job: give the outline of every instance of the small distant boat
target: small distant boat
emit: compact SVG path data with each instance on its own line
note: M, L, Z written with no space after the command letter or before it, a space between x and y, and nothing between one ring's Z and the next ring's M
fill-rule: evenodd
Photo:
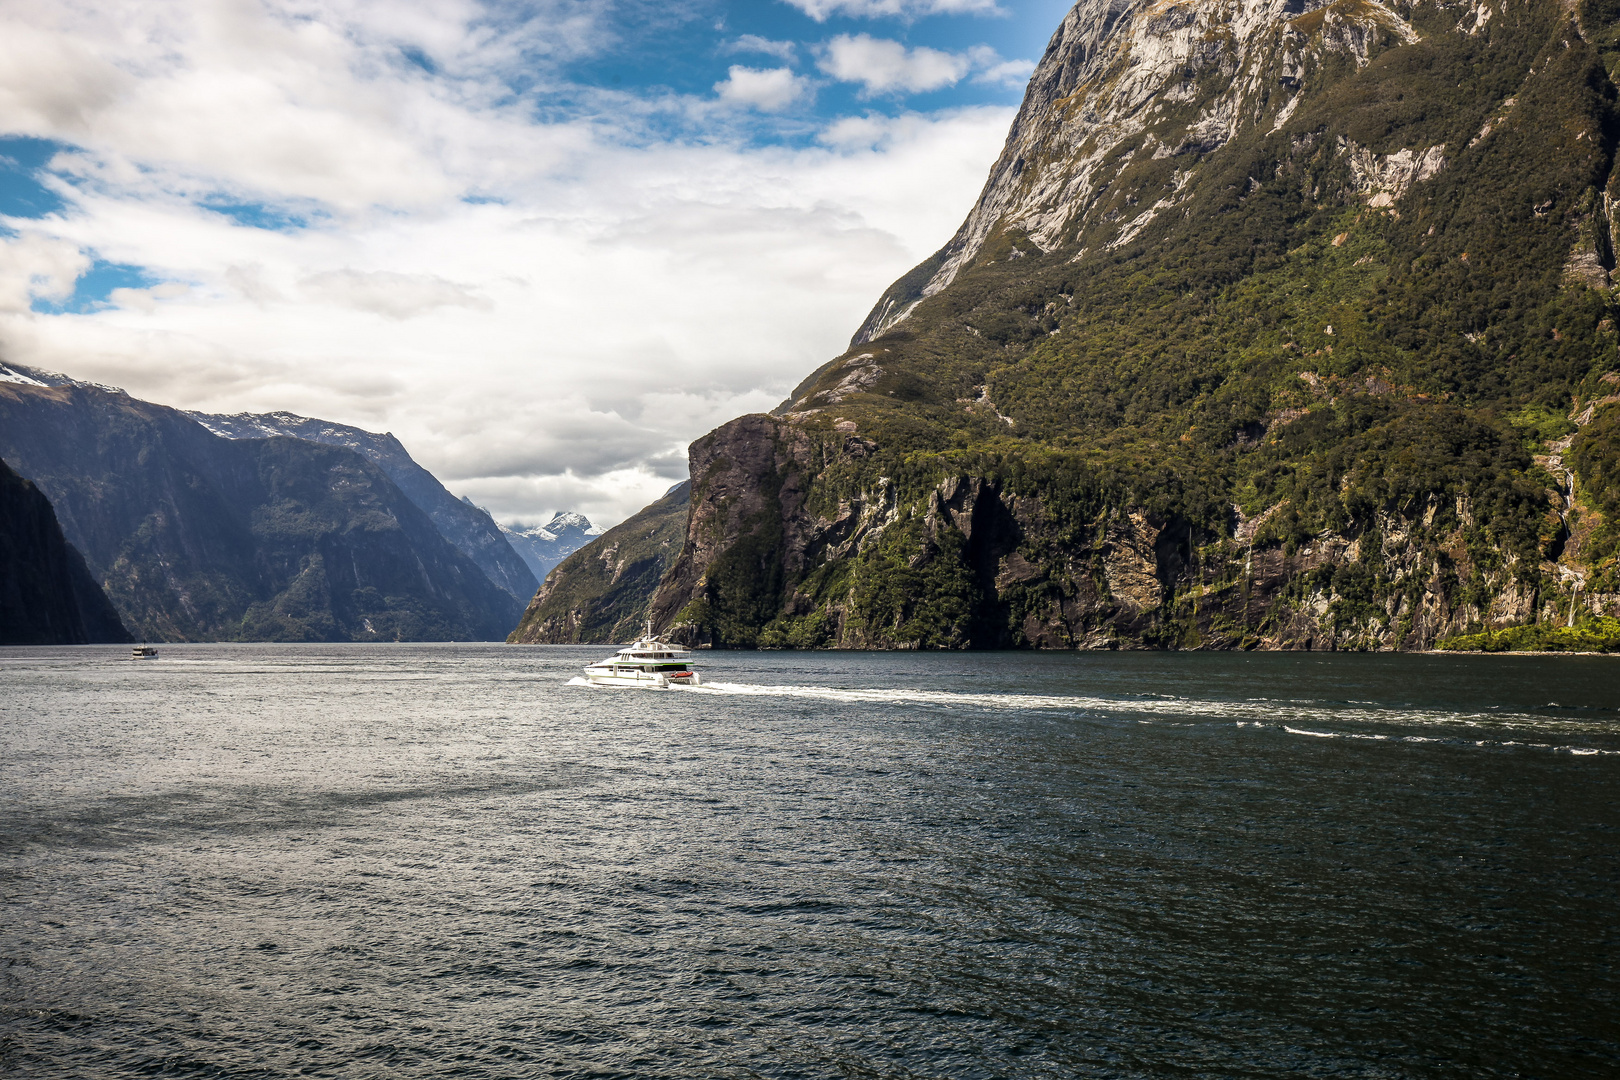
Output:
M133 648L131 660L138 660L154 658L158 656L157 648L147 645L138 645Z
M666 689L676 686L701 686L701 676L691 668L690 649L665 641L653 634L649 619L644 635L635 642L610 657L586 666L583 671L591 685L634 687L649 689Z

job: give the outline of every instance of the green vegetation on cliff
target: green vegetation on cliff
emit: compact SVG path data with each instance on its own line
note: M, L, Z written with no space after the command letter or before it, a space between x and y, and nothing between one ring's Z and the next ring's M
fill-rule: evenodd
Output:
M1574 441L1569 455L1580 482L1580 490L1596 524L1583 543L1583 556L1593 572L1587 586L1592 592L1620 593L1620 400L1598 410ZM1611 394L1620 392L1620 378L1605 387Z
M1547 623L1512 627L1452 637L1439 642L1436 648L1447 651L1517 652L1620 652L1620 619L1603 616L1585 620L1571 627Z

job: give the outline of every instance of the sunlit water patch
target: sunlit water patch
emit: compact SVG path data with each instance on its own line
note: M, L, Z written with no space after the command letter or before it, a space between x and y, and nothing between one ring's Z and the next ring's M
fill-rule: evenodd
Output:
M1605 1077L1617 1074L1614 900L1620 893L1620 664L1608 658L1131 655L701 654L706 686L671 692L569 686L600 649L475 646L164 646L157 661L133 663L122 650L0 650L0 1071L21 1076L1163 1077Z

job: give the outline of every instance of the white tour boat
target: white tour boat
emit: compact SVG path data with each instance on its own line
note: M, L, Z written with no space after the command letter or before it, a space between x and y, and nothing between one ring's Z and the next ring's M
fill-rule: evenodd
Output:
M701 678L689 663L690 651L681 645L663 641L653 634L649 620L645 634L634 643L620 650L613 656L586 666L584 671L589 684L596 685L667 689L674 686L701 686Z

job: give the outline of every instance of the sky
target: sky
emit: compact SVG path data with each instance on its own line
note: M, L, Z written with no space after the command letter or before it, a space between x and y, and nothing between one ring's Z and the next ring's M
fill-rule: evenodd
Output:
M737 415L774 408L803 376L839 353L885 286L946 242L969 210L1003 141L1032 67L1069 5L1057 0L0 0L0 359L123 387L138 397L205 412L288 411L394 433L448 488L513 523L573 510L612 526L686 477L686 444Z

